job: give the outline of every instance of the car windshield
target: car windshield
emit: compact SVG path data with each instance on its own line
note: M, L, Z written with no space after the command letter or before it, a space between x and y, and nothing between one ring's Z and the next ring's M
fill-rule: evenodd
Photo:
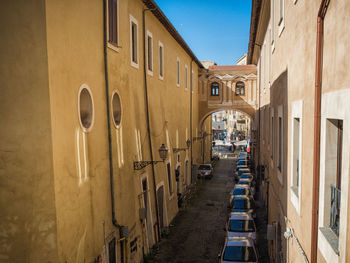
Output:
M254 247L238 246L227 246L225 249L223 257L224 262L225 261L229 261L248 262L255 262L257 261L254 249L252 248Z
M233 208L236 209L254 209L254 204L251 200L243 198L238 198L240 199L235 199L234 202Z
M233 192L233 195L247 195L249 194L249 190L246 188L235 188Z
M239 181L238 184L245 185L250 185L250 182L248 181Z
M201 170L210 170L210 166L208 165L200 165L198 169Z
M239 220L231 219L229 222L229 231L236 232L255 232L255 228L253 220Z

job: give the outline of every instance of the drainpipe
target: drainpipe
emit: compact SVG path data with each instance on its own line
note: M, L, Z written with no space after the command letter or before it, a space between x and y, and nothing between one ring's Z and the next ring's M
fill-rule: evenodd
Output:
M191 160L190 165L191 173L191 177L190 181L192 185L193 181L193 167L192 169L193 163L193 133L192 129L193 121L193 117L192 106L193 108L192 101L193 97L192 92L193 88L192 73L192 65L193 59L191 59L190 68L190 74L191 78L190 85L190 138L191 142L190 149Z
M316 52L316 58L315 81L315 91L314 114L314 139L313 162L313 184L312 207L312 221L311 244L311 263L317 263L317 256L318 228L318 224L319 184L320 156L320 137L321 115L321 102L322 80L322 70L323 62L322 64L323 52L323 38L324 20L330 0L322 0L319 10L317 18L317 29Z
M154 192L154 196L156 211L156 217L157 221L156 223L158 236L158 240L160 240L161 234L160 236L159 217L159 212L157 196L156 191L156 182L154 165L153 160L154 162L152 147L151 133L150 124L149 103L148 91L147 80L146 56L146 45L145 40L146 42L145 25L145 14L147 11L151 11L157 9L155 8L151 9L144 9L142 14L143 24L143 51L144 73L144 79L145 99L146 115L147 127L147 131L149 144L150 152L150 156L152 163L151 162L152 172L152 177Z
M116 219L115 210L114 189L113 164L112 141L111 135L110 112L109 92L108 71L107 48L107 22L106 24L107 18L106 11L107 5L106 0L104 0L103 3L103 36L104 58L105 81L106 98L107 112L108 135L108 148L109 152L110 182L111 205L112 219L112 224L120 230L122 229L121 228ZM122 235L121 231L120 231L120 235Z

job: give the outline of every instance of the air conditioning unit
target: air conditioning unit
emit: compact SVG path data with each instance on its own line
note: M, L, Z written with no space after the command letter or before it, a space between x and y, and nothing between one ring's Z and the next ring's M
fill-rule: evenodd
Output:
M276 233L275 235L276 230L275 225L272 225L268 224L267 227L267 240L274 241L272 240L276 240L275 239Z

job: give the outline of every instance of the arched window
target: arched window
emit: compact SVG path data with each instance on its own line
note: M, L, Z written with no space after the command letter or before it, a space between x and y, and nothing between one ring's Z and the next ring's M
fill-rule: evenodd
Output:
M211 85L211 96L219 96L219 83L215 82L214 81Z
M236 83L236 96L241 96L245 95L245 87L244 82L240 81Z

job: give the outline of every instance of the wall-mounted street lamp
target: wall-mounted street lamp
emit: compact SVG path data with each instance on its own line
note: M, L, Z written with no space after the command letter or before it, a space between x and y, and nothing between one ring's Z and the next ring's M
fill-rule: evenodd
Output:
M189 138L186 142L187 148L173 148L173 153L176 153L180 151L185 151L190 148L191 142Z
M144 168L150 164L155 164L160 162L164 162L168 155L168 150L164 144L162 144L158 151L159 151L159 155L162 160L160 161L144 161L134 162L134 170L140 170Z

